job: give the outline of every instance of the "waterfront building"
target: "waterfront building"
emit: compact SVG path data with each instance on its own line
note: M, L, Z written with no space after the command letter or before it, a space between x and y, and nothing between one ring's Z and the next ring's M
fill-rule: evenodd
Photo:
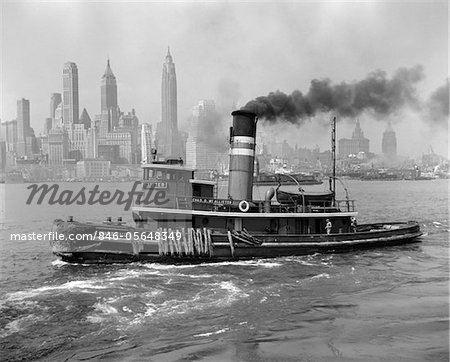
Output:
M362 129L361 129L359 120L357 119L355 129L352 135L352 138L350 139L343 138L338 140L339 150L339 156L344 159L350 155L357 155L361 153L368 155L369 153L369 143L370 143L369 139L365 138Z
M389 122L387 127L384 133L383 132L382 145L382 152L386 157L390 157L390 158L398 156L397 155L397 147L396 136L395 132L392 127L391 123Z
M132 163L132 138L130 132L113 131L113 132L106 134L106 137L102 139L99 139L99 149L101 145L118 145L119 147L120 163Z
M78 78L78 69L75 63L71 62L64 63L63 74L63 98L62 102L63 104L62 108L63 114L62 116L65 129L69 129L71 125L79 121L79 101Z
M291 162L291 159L294 158L295 154L294 153L294 149L288 144L287 140L283 140L283 142L269 142L267 146L268 146L268 152L271 156L276 158L280 158L289 162Z
M181 140L179 136L177 121L177 83L175 65L169 49L163 64L161 90L161 121L157 126L157 135L156 133L158 152L159 155L166 158L171 157L183 157L182 153Z
M108 118L109 130L110 131L118 126L118 118L119 112L118 107L117 84L115 75L114 75L110 66L110 61L108 58L106 68L104 73L101 79L101 113L107 115Z
M97 158L109 161L113 164L119 164L120 162L120 145L112 145L100 144L102 145L98 145L98 156Z
M62 176L63 180L72 179L76 178L76 169L77 161L74 159L64 159L63 162L63 167L60 174Z
M55 112L58 106L61 104L62 100L61 93L53 93L51 94L50 105L50 119L52 119L52 121L55 117Z
M103 160L99 159L85 159L76 163L76 175L78 178L89 179L99 179L107 177L110 175L111 165L110 161Z
M204 127L211 129L212 127L206 123L209 123L217 121L214 101L210 100L201 100L198 105L193 108L193 115L189 131L189 135L186 142L186 162L187 166L200 170L216 170L221 159L221 154L217 151L216 146L207 140L207 135L204 134Z

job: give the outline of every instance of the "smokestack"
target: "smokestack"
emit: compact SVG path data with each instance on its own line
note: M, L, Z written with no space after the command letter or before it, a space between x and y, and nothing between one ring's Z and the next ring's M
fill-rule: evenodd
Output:
M230 130L230 160L229 171L228 196L235 200L243 200L252 201L253 176L255 152L255 144L257 116L255 113L244 110L232 111L233 121L233 126Z

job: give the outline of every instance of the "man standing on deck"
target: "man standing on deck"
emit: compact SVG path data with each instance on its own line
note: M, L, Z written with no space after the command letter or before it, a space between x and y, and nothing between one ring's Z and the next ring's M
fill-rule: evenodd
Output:
M325 228L328 235L329 234L331 233L332 225L332 224L329 219L326 219L326 224Z
M356 232L356 227L357 225L356 218L352 216L351 219L351 230L352 232Z

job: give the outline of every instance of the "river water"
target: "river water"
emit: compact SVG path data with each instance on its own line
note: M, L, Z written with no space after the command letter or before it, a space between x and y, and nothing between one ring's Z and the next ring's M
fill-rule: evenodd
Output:
M102 221L107 216L121 216L131 223L131 213L116 205L66 206L25 204L29 194L28 185L1 185L2 201L0 271L0 333L2 361L26 360L79 361L93 360L140 361L202 360L209 361L449 361L449 180L415 181L350 181L346 182L360 212L359 223L386 221L418 220L424 233L419 244L340 254L317 255L190 266L168 266L156 264L141 264L97 266L69 265L54 259L47 241L10 241L10 233L48 232L53 219L72 215L78 220ZM131 189L131 184L106 184L101 184L102 190ZM83 185L88 189L95 184L63 183L60 189L79 190ZM254 193L263 197L264 189Z

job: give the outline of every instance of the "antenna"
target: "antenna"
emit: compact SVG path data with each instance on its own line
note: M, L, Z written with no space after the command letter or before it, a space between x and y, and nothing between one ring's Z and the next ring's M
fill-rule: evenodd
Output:
M336 116L333 116L331 126L332 126L331 139L332 162L332 182L330 182L330 189L333 193L333 200L335 200L336 180Z

